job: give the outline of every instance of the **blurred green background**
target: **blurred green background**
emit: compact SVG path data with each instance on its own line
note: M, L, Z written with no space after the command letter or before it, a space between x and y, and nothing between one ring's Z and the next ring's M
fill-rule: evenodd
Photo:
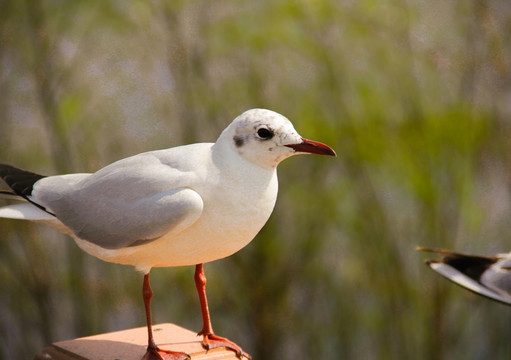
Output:
M252 244L230 258L205 265L213 324L217 333L241 344L256 359L510 359L511 309L460 290L429 270L422 262L429 256L415 251L417 245L484 254L510 251L511 215L511 3L503 0L434 1L316 0L234 1L0 0L0 161L45 174L94 171L118 159L144 151L203 141L214 141L229 121L248 108L270 108L289 117L303 136L330 144L338 153L338 159L313 156L293 157L279 166L280 192L274 214ZM142 276L129 267L104 263L81 252L70 238L36 224L0 219L0 358L28 359L50 342L145 325L141 295ZM193 267L152 270L154 322L172 322L199 331L202 324L193 278Z

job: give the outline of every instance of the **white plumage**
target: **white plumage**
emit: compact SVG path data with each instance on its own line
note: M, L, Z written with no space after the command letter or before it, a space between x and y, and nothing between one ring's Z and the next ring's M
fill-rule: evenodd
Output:
M326 145L302 138L287 118L270 110L252 109L238 116L222 133L215 143L200 143L143 153L115 162L92 174L71 174L45 177L9 166L0 164L0 175L13 191L9 197L14 195L29 202L0 207L0 217L30 220L45 224L71 235L84 251L105 261L130 265L145 273L143 291L148 327L149 343L144 360L174 359L179 360L188 358L188 354L160 350L154 343L151 329L149 272L152 267L196 265L195 279L203 314L203 344L205 348L224 346L234 350L240 358L244 356L240 347L226 339L214 335L210 321L205 290L205 280L202 263L229 256L248 244L267 221L274 207L278 189L276 167L280 161L297 153L312 153L335 156L335 152Z
M277 197L277 183L276 166L282 160L296 153L295 149L286 145L302 144L302 139L284 116L268 110L254 109L239 116L220 136L216 143L202 143L143 153L116 162L92 174L73 174L45 177L35 182L28 199L45 208L47 213L31 203L12 205L0 209L0 216L21 219L38 220L72 235L80 247L90 254L106 261L131 265L146 272L152 267L192 265L222 258L239 250L251 241L270 216ZM271 132L271 138L265 140L256 134L261 128Z

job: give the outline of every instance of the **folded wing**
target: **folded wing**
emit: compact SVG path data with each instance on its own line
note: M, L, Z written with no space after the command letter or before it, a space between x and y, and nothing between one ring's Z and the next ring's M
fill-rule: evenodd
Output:
M77 237L107 249L115 249L142 244L157 239L163 235L182 231L195 222L201 215L203 208L203 200L199 194L185 185L193 181L193 174L164 164L151 153L144 153L112 164L93 174L73 174L35 178L30 172L27 181L36 181L27 185L20 179L23 189L23 197L32 203L16 206L4 211L11 217L27 218L41 216L44 209L59 220ZM35 214L30 211L30 206L39 207Z

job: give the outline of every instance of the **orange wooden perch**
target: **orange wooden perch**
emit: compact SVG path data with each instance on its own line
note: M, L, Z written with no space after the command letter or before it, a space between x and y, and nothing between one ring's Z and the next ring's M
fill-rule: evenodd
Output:
M147 345L147 327L137 328L63 341L57 342L43 349L41 353L35 356L34 360L139 360L144 356ZM153 326L155 340L158 346L163 349L186 352L191 356L192 360L237 360L235 352L222 348L217 348L206 352L201 345L202 337L196 335L196 333L173 324L166 323Z

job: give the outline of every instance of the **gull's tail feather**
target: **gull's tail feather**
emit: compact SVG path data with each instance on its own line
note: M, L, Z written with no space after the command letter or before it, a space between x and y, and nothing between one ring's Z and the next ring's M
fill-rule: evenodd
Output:
M72 231L59 221L55 216L48 212L41 209L33 204L28 202L23 202L25 203L21 203L0 207L0 218L5 218L25 220L33 221L39 223L52 227L62 232L67 234L72 235Z
M47 212L35 206L30 203L23 203L10 205L4 207L0 207L0 217L7 218L29 220L36 221L49 220L53 220L56 218Z

